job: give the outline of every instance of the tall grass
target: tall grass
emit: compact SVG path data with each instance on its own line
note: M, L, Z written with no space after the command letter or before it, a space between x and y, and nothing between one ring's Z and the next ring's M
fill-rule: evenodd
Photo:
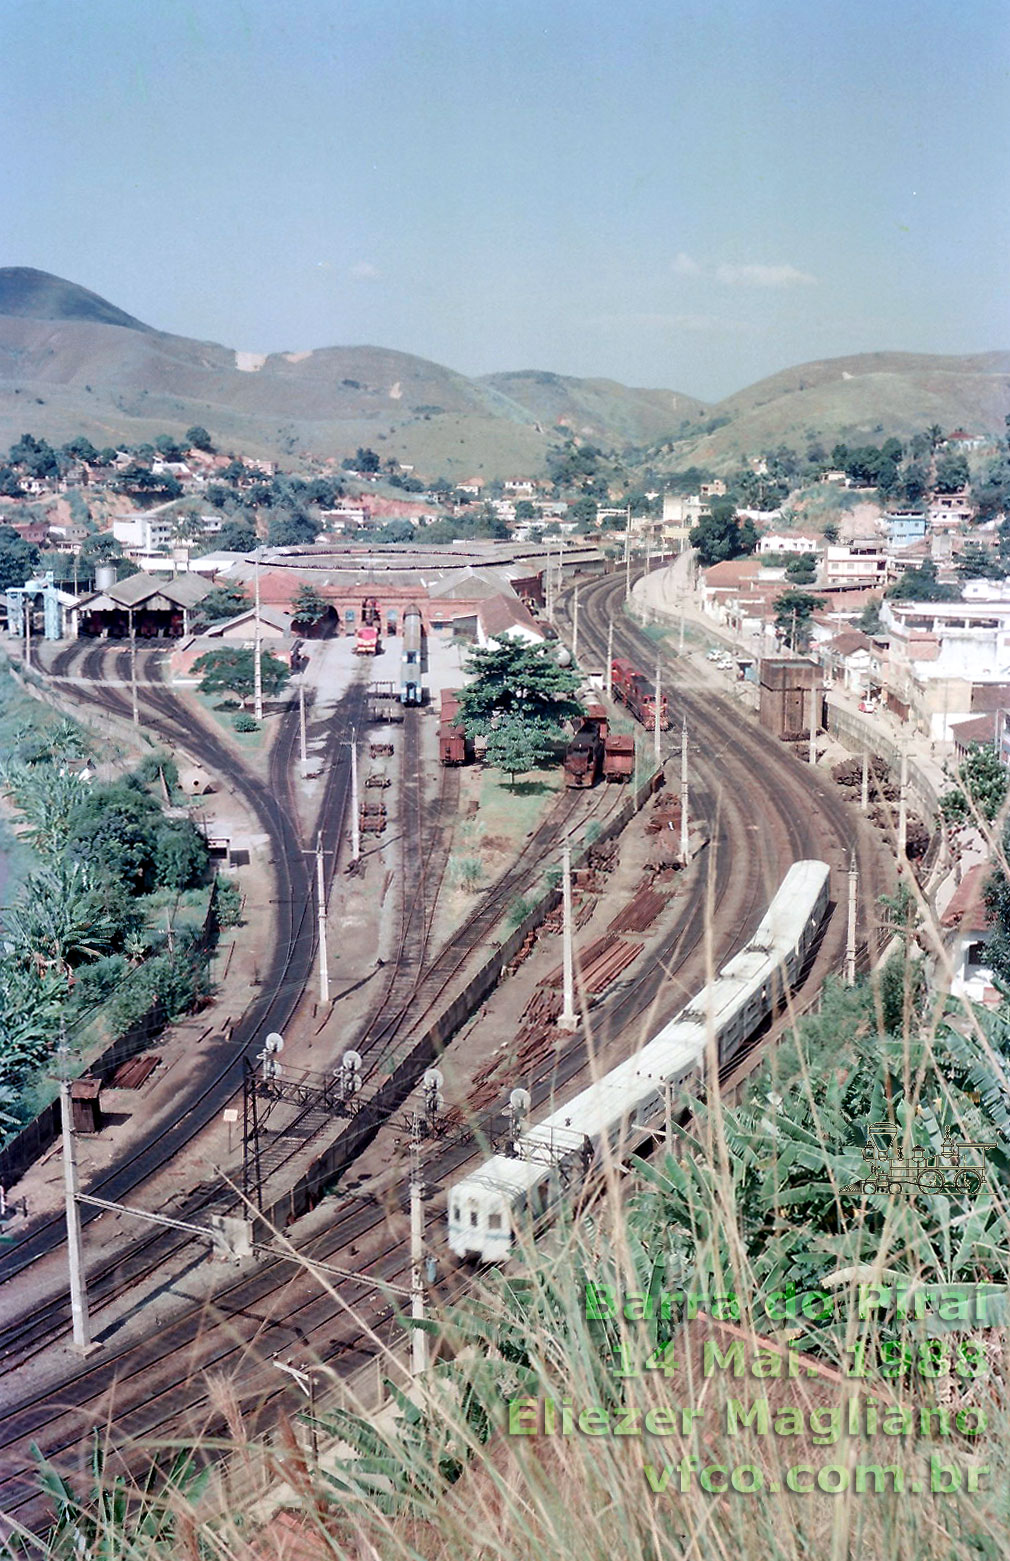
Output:
M853 990L829 985L819 1014L791 1017L786 1035L733 1101L713 1087L647 1164L607 1152L598 1176L536 1241L525 1233L508 1272L471 1273L464 1298L445 1303L434 1314L435 1364L408 1387L400 1358L374 1340L381 1367L393 1385L384 1410L345 1388L340 1409L323 1400L318 1416L323 1452L318 1465L305 1450L305 1432L282 1417L274 1449L255 1453L227 1383L216 1387L234 1465L257 1460L287 1490L282 1502L236 1503L228 1483L176 1468L165 1490L114 1490L102 1465L103 1490L77 1505L48 1476L65 1521L34 1554L143 1558L379 1558L383 1561L598 1561L757 1556L775 1561L968 1561L1005 1555L1010 1527L1010 1406L1007 1399L1006 1286L1010 1241L1006 1141L997 1124L1001 1102L1010 1101L1003 1028L968 1005L921 994L915 971L925 950L943 983L951 964L927 898L909 878L919 915L918 949L906 946L897 963ZM963 1138L992 1144L987 1179L977 1199L844 1192L862 1173L861 1136L871 1111L893 1119L909 1145L952 1123ZM921 1286L930 1308L921 1322L860 1305L862 1285L896 1283ZM939 1317L938 1291L973 1293L976 1283L1004 1291L985 1321ZM509 1405L528 1398L555 1403L555 1433L524 1409ZM768 1405L769 1422L732 1423L730 1402ZM652 1293L653 1316L626 1315L617 1298ZM664 1318L659 1294L695 1291L697 1307L674 1301ZM635 1410L639 1434L613 1434L617 1416ZM1002 816L985 832L1003 869ZM793 1285L799 1316L769 1302ZM867 1434L867 1402L877 1405L878 1432ZM804 1317L801 1299L814 1291L823 1299ZM846 1421L855 1400L857 1433L837 1432ZM910 1412L914 1432L884 1433L902 1422ZM575 1417L567 1435L561 1411L567 1402ZM990 1088L970 1093L983 1072Z

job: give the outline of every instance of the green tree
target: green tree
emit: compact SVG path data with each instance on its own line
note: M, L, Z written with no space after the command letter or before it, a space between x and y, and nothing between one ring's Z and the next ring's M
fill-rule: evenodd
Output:
M212 539L211 551L233 552L244 553L254 551L259 542L254 526L246 521L228 520L223 524L219 533Z
M1007 577L1008 571L1004 563L982 544L972 541L967 543L956 567L958 575L964 579L983 578L1001 580Z
M967 487L969 482L969 468L965 456L959 453L953 453L945 456L938 460L936 466L935 487L938 492L946 494L956 493Z
M752 553L756 547L758 538L752 522L748 519L741 521L736 512L735 501L728 497L715 497L711 502L709 512L690 533L690 543L698 550L701 564L706 567Z
M466 669L472 680L459 696L462 723L468 736L490 736L496 727L503 727L502 743L514 757L520 753L515 727L525 727L537 752L545 756L563 736L563 722L585 713L575 697L579 679L574 669L560 667L553 647L546 644L531 644L504 634L497 645L474 649Z
M21 586L36 573L42 557L37 546L26 541L10 526L2 525L0 529L0 593L10 587Z
M594 524L597 518L598 510L598 505L596 500L590 497L584 496L570 505L567 513L569 518L578 523Z
M796 584L811 584L816 580L817 559L816 554L806 553L792 557L786 566L786 575L788 579Z
M355 469L368 474L378 473L381 465L380 458L373 450L367 447L358 447L355 457Z
M992 930L987 941L986 956L992 971L1004 989L1004 994L1010 996L1010 883L1002 866L998 864L987 880L985 888L985 899L992 923ZM1010 860L1010 824L1003 829L1003 860Z
M311 627L329 613L330 604L312 583L304 583L298 588L293 605L293 618L295 623L303 627Z
M225 693L234 694L244 702L253 696L255 679L253 650L230 647L203 653L194 664L194 670L201 675L201 690L208 694ZM290 678L290 670L282 661L268 652L261 652L261 677L263 694L273 696L281 692Z
M83 572L93 571L97 565L112 562L118 563L123 557L123 551L121 545L110 532L93 533L85 538L80 548L79 561Z
M319 524L306 514L292 513L271 515L268 530L268 541L271 546L285 547L310 545L315 541L320 529Z
M40 961L59 975L65 975L77 964L97 957L114 946L122 928L111 909L108 886L95 878L87 866L77 861L63 859L28 877L18 903L5 912L5 931L23 957Z
M936 567L932 559L925 559L920 566L906 571L895 585L889 587L885 593L888 599L922 601L946 601L959 600L961 596L960 586L939 583Z
M212 589L200 602L197 610L200 618L208 622L217 622L236 616L250 608L254 604L241 584L226 582Z
M873 635L880 631L881 623L880 613L881 599L875 596L868 599L857 623L857 627L866 634Z
M947 822L958 823L970 821L978 815L990 823L996 816L1006 798L1010 774L991 744L973 743L958 770L959 785L940 797L940 809Z
M409 521L403 518L394 517L388 520L374 532L370 533L370 539L379 545L394 544L408 544L413 542L417 534L415 526Z
M499 715L486 734L486 762L510 774L510 783L514 789L516 775L542 767L554 756L557 740L557 731L554 726L537 721L532 722L516 713Z
M517 522L529 522L535 520L538 512L532 502L527 499L520 499L515 506L515 518ZM594 507L594 519L595 517L595 505Z
M809 647L812 628L811 621L813 613L826 605L826 599L801 590L789 589L782 593L773 603L776 633L793 652L802 653Z
M184 437L187 447L201 450L213 454L214 448L210 433L201 425L194 425L186 431Z
M838 524L830 520L824 527L823 533L826 543L833 545L838 542L840 534Z

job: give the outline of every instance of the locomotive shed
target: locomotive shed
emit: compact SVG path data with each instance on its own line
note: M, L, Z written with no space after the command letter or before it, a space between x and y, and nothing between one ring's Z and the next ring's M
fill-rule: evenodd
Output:
M62 1413L49 1395L27 1397L3 1451L6 1471L18 1440L32 1433L53 1455L74 1445L86 1425L103 1418L112 1371L119 1371L121 1385L115 1399L117 1427L127 1435L177 1428L189 1416L213 1426L199 1367L214 1361L234 1379L240 1400L269 1423L277 1404L297 1405L264 1362L272 1348L289 1346L299 1333L273 1331L278 1325L300 1330L320 1359L342 1369L366 1358L361 1332L312 1280L293 1278L286 1266L266 1263L256 1272L220 1286L213 1311L203 1308L121 1352L108 1345L105 1360L68 1371L61 1387ZM717 876L713 888L717 952L738 942L741 925L758 910L767 864L801 855L822 855L839 868L856 833L866 899L882 882L852 814L820 777L809 776L792 755L775 749L732 705L701 688L670 693L675 732L682 702L689 710L701 787L715 803L713 820L729 848L716 852ZM314 1237L313 1248L320 1257L403 1277L403 1218L396 1212L390 1220L370 1198L367 1183L360 1183L355 1193L324 1205L298 1227L297 1239ZM582 589L582 634L604 634L609 612L618 619L623 652L649 667L654 659L654 644L620 622L618 599L624 584L606 582ZM426 1152L426 1177L430 1183L454 1177L473 1152L437 1143ZM349 1285L344 1293L388 1334L388 1308L362 1285ZM389 1180L390 1140L379 1138L355 1168L356 1177L373 1170L377 1179ZM825 935L814 971L837 960L844 933L836 911ZM631 987L617 996L630 1021L653 997ZM17 1480L1 1488L6 1506L29 1511L25 1488ZM440 1250L436 1200L432 1200L429 1226L436 1252ZM760 795L768 810L757 823L754 814L754 795ZM229 1318L224 1332L210 1326L215 1315ZM401 1202L402 1184L393 1178L395 1205ZM692 906L697 938L701 936L701 916Z

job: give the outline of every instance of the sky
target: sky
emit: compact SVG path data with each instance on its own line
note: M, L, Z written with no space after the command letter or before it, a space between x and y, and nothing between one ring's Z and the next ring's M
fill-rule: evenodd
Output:
M680 391L712 401L798 362L876 350L958 353L1010 348L1010 11L1003 1L804 0L328 0L0 0L0 265L30 265L80 283L157 328L258 353L366 343L418 354L470 374L535 368Z

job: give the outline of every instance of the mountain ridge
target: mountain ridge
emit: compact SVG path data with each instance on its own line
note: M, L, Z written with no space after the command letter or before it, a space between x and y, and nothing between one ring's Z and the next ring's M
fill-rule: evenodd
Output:
M160 331L74 283L28 267L0 268L0 446L28 431L62 442L80 432L99 444L142 441L201 422L221 444L265 455L346 455L363 443L429 474L505 476L542 471L549 447L571 435L610 448L658 451L657 465L730 464L741 456L785 441L801 448L812 430L825 439L910 433L936 422L947 428L962 422L999 434L1010 405L1010 352L950 356L883 352L815 361L776 372L713 405L675 390L629 387L606 377L580 378L532 368L471 377L432 361L391 348L336 346L259 355Z

